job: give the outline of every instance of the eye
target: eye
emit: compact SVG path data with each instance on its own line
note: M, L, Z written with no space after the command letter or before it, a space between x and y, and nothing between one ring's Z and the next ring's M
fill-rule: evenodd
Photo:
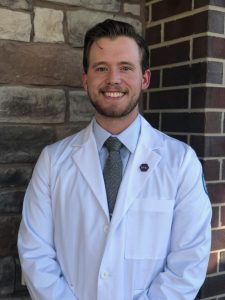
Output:
M95 70L97 72L106 72L108 70L107 67L101 66L100 67L96 67Z
M123 65L125 66L121 66L120 70L121 68L121 72L122 71L126 72L132 70L132 67L127 65Z

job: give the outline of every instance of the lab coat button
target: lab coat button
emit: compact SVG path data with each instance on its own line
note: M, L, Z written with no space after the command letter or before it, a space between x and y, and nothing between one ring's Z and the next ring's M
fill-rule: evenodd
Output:
M107 279L109 275L108 272L104 271L102 271L101 274L101 278L105 280Z
M105 233L107 233L109 228L108 224L107 226L106 224L103 229Z

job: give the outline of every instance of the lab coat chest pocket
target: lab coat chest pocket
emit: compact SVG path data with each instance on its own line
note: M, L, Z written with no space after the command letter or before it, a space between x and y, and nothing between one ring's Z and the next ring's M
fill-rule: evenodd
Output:
M173 215L174 200L161 200L157 199L149 201L144 201L148 199L139 199L136 201L141 201L139 209L137 204L133 210L132 208L128 211L127 218L126 238L125 253L125 259L164 259L168 251Z

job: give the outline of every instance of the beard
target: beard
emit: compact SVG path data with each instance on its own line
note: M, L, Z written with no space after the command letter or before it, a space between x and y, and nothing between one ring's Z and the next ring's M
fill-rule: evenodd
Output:
M91 97L89 91L88 94L90 101L92 105L99 114L105 117L112 118L121 118L125 117L131 113L137 106L139 102L141 92L134 98L129 101L126 106L120 109L112 107L104 107L98 100L94 101L93 100Z

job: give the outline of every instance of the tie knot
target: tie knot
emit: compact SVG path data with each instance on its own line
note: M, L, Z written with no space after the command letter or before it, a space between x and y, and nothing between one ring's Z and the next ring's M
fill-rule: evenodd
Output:
M114 137L110 136L112 137L110 137L106 140L104 144L109 152L112 151L119 151L122 146L122 144L118 138Z

